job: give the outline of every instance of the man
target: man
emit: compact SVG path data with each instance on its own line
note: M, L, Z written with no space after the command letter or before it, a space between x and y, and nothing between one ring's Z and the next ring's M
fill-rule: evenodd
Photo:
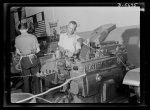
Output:
M67 56L70 57L75 56L79 54L81 48L81 44L78 40L80 37L77 35L75 33L77 27L77 23L74 21L70 21L67 28L67 33L64 33L60 35L60 39L58 43L58 45L61 51L65 51Z
M60 39L58 43L59 49L65 53L65 55L67 55L69 57L74 57L74 56L78 59L79 59L79 55L81 48L82 42L83 42L82 38L81 38L77 35L75 33L77 27L77 23L74 21L70 21L67 27L67 32L60 35ZM69 85L67 85L63 87L63 91L66 91ZM69 92L68 96L70 99L72 95L71 95L69 91L67 92ZM72 96L76 96L75 94Z
M22 75L24 76L29 75L35 75L38 71L39 73L40 67L40 63L38 57L34 54L36 54L41 51L40 50L39 45L37 39L34 35L28 33L27 24L20 24L19 27L19 29L21 33L21 35L17 36L15 40L16 53L20 55L20 63L22 71ZM24 87L23 92L25 92L35 94L40 93L40 82L38 77L34 76L29 76L31 77L23 77L24 83Z

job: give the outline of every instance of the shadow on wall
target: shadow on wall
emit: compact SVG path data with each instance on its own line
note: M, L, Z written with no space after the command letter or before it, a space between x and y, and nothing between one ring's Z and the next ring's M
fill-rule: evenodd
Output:
M140 39L140 28L133 28L129 29L125 30L125 31L122 35L123 44L126 45L128 54L128 62L135 65L135 66L140 67L140 49L139 45Z

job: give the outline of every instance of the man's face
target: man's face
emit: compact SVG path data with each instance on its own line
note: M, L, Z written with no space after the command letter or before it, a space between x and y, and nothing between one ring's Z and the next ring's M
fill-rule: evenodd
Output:
M73 35L76 29L76 25L75 25L71 23L68 25L68 34L72 35L72 33Z

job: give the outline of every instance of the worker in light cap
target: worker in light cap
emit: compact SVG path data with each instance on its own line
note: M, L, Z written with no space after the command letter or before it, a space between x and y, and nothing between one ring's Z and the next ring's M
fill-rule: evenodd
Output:
M80 52L81 48L81 44L80 39L78 42L78 40L80 37L76 34L75 33L77 27L77 23L74 21L70 21L67 27L67 32L60 35L60 39L58 43L58 45L60 49L60 50L65 51L65 54L69 57L71 57L78 54Z
M15 43L16 53L20 55L20 62L19 60L21 67L22 71L22 75L24 76L29 75L36 75L37 71L38 73L40 69L40 63L38 57L35 55L39 52L40 52L39 44L37 38L33 35L28 33L27 30L28 32L27 24L25 23L19 25L19 29L21 33L21 35L17 36L15 40ZM23 91L24 92L35 94L40 93L40 82L38 77L34 76L30 77L23 77L24 82L24 86Z

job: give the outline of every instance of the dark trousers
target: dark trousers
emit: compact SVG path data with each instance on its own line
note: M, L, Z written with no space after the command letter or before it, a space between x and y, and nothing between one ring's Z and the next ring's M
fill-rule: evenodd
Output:
M31 59L32 60L32 64L29 58L30 57L23 57L21 61L22 74L23 76L28 75L34 75L38 72L40 71L40 63L39 59L35 56ZM35 76L30 76L28 77L23 77L24 82L24 86L23 91L24 92L35 94L37 94L41 92L41 89L40 78L39 78Z

